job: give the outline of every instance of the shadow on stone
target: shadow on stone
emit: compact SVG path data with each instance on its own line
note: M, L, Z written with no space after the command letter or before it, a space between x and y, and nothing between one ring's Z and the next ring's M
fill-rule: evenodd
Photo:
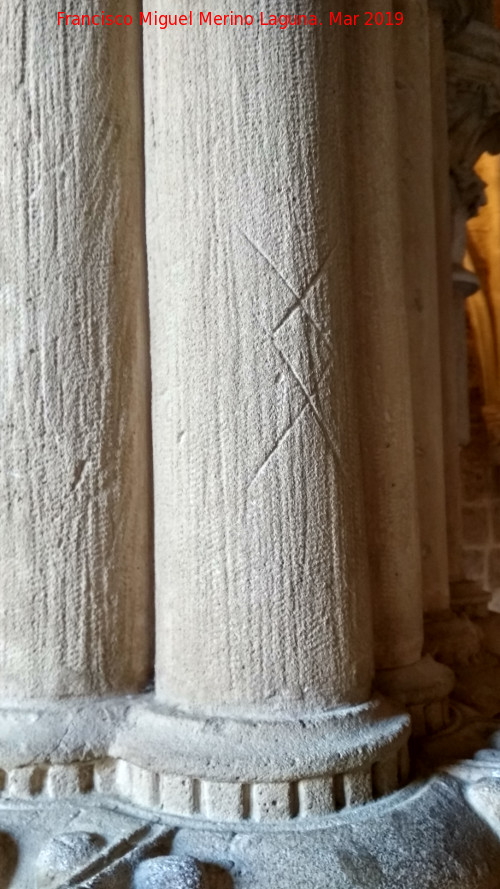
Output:
M8 833L0 832L0 889L8 889L17 868L18 860L18 850L17 845L13 838Z
M206 889L234 889L234 883L230 874L221 867L214 864L204 864L205 882Z

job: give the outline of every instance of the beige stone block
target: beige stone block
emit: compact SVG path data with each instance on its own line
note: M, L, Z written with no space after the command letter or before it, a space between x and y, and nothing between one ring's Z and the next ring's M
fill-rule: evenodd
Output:
M0 186L1 249L0 352L2 386L0 500L0 574L2 578L3 615L0 630L0 695L15 700L122 693L143 689L152 672L152 603L150 525L150 462L143 191L140 28L131 27L57 27L53 0L23 0L22 8L6 4L0 34L0 155L3 159ZM137 0L110 3L122 13L137 13ZM88 0L85 11L98 11L96 2Z
M145 29L146 215L151 331L153 435L155 462L156 692L164 703L241 711L319 710L369 699L373 666L369 609L369 582L362 497L353 349L351 343L353 302L349 290L351 241L344 219L343 184L346 166L333 163L325 145L337 143L345 101L341 91L334 97L323 87L326 68L332 81L344 75L339 30L287 28L273 50L257 54L243 29L226 28L223 40L205 42L203 29L171 29L167 53L162 31ZM259 86L258 97L248 92L248 69ZM300 66L298 89L289 89ZM195 0L193 12L203 9L203 0ZM309 107L315 107L315 123L311 126ZM312 159L303 177L304 157ZM206 176L215 164L217 177Z
M7 786L7 795L16 798L28 798L40 794L44 789L46 778L46 769L39 766L27 766L10 771L8 775Z
M93 766L90 764L67 764L53 765L48 768L45 786L48 796L55 798L60 798L77 795L77 794L87 792L92 789L93 783Z
M298 805L294 802L293 795L293 785L285 782L280 783L260 784L254 784L251 788L251 816L253 820L260 821L274 821L286 819L295 816L298 812Z
M113 794L116 790L116 768L117 764L114 759L105 759L96 763L94 767L94 784L97 792L103 794Z
M197 814L199 810L199 782L192 778L165 774L159 776L159 807L166 812L188 816Z
M350 807L365 803L373 798L373 792L371 768L364 768L345 773L343 777L345 806Z
M398 759L396 754L385 760L375 763L372 768L372 774L373 796L377 797L392 793L398 788L399 784Z
M132 763L121 760L117 765L116 774L116 785L118 790L121 794L137 804L153 808L158 805L158 775L154 772L148 770Z
M308 779L304 779L298 782L299 815L302 817L309 816L321 816L329 814L336 810L336 804L334 788L334 777L331 775Z
M249 787L236 783L226 783L202 781L200 785L200 812L204 817L231 821L245 819L249 814Z

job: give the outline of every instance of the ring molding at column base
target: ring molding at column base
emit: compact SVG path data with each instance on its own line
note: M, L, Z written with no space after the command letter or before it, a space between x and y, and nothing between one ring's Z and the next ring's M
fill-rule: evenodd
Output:
M364 704L291 719L240 719L193 716L157 703L138 702L127 714L127 725L119 731L109 753L117 761L115 790L132 801L159 808L170 814L196 816L225 821L276 821L299 817L324 815L365 802L394 791L406 781L408 772L407 743L410 731L409 717L383 698L375 698Z
M174 815L191 816L226 821L279 821L297 817L320 816L361 804L392 792L406 782L408 775L407 741L410 731L409 717L381 697L351 708L341 708L298 719L258 721L193 717L159 705L151 695L103 701L64 701L41 708L13 709L0 711L0 774L3 786L2 795L13 799L34 796L60 798L93 791L126 799L135 804Z

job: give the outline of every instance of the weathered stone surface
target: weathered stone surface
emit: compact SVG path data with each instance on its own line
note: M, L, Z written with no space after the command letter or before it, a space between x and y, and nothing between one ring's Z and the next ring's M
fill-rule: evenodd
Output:
M415 663L395 670L378 671L376 678L377 686L380 691L393 699L398 700L406 705L423 704L428 704L434 700L440 700L447 697L452 690L454 683L454 676L452 670L444 665L436 663L429 654Z
M228 889L288 889L292 884L304 889L361 889L399 889L402 877L408 889L496 889L500 875L500 840L498 836L498 780L484 780L463 792L460 783L447 777L414 785L379 802L369 804L348 814L272 826L241 825L230 831L214 823L185 821L179 826L165 824L148 829L142 814L122 813L115 807L62 803L31 807L0 804L0 831L7 819L11 824L0 840L0 889L35 889L35 862L49 832L80 835L87 850L84 834L92 835L91 823L106 840L94 863L82 864L78 875L58 887L74 886L80 889Z
M315 709L360 702L369 697L372 671L367 563L361 496L353 365L348 233L338 222L346 214L342 92L332 97L331 84L341 78L345 42L337 29L287 28L277 41L268 28L259 31L260 52L240 27L209 34L204 28L171 30L167 53L161 30L145 31L146 206L152 349L157 599L157 691L159 698L205 711ZM321 0L317 11L328 19L329 7ZM206 7L195 0L194 15ZM177 0L171 12L185 11ZM253 70L251 91L247 72Z
M495 832L500 836L500 778L485 778L468 787L465 792L465 796L468 801L490 825ZM500 751L489 751L490 754L500 754Z
M371 701L356 707L337 709L294 719L239 720L228 718L195 718L178 710L136 701L110 748L111 755L120 761L117 770L115 792L136 803L154 806L169 814L198 816L223 821L287 819L310 814L306 800L303 805L297 782L314 777L321 778L333 788L334 782L345 783L349 775L368 769L380 762L391 759L396 765L405 752L410 718L389 702L375 696ZM343 791L338 798L331 797L331 811L350 804ZM144 787L148 793L154 786L155 796L144 796ZM367 799L372 797L371 783L367 790ZM261 802L264 795L269 802L268 807Z
M104 838L98 835L85 832L73 832L60 835L52 838L40 854L37 861L37 889L57 889L65 884L83 866L95 858L106 844Z
M184 854L195 849L198 860L214 862L214 849L217 860L225 862L228 874L220 873L218 887L236 889L288 889L291 885L306 889L391 889L398 889L403 884L411 889L464 889L495 889L500 875L500 843L489 827L465 801L458 783L449 779L437 779L426 785L417 785L376 804L369 804L346 817L333 816L316 829L312 825L308 829L240 830L224 835L185 827L176 836L174 847ZM441 813L445 816L446 826L441 820Z
M122 860L132 848L140 861L146 854L164 854L168 849L168 832L163 825L160 829L140 812L119 810L112 802L83 796L78 800L49 800L39 797L28 801L10 801L0 798L0 889L58 889L70 885L79 886L86 880L105 872L111 865Z
M145 268L143 244L142 129L139 34L136 28L58 28L52 0L24 0L21 5L6 5L0 33L0 79L3 87L0 114L0 216L3 222L0 243L0 350L1 372L0 570L3 591L0 636L0 697L13 700L132 691L143 687L151 673L151 572ZM111 0L106 11L138 13L139 2ZM96 0L83 4L90 14L102 10ZM69 0L65 11L82 13L77 0Z
M203 889L205 885L202 872L196 861L191 858L184 858L173 856L163 856L141 862L134 873L133 889Z
M263 28L259 54L245 32L233 27L213 39L204 28L171 30L167 54L159 29L145 32L146 218L152 343L153 429L155 464L157 700L165 705L165 732L158 732L162 713L138 715L138 725L119 737L112 754L143 769L148 758L160 764L162 746L169 749L167 776L194 782L181 802L197 814L254 811L256 819L292 817L297 813L296 781L313 776L323 778L364 773L351 797L359 802L371 795L371 764L404 748L407 726L403 716L377 721L371 694L373 655L365 533L354 362L349 223L339 227L338 220L348 216L344 183L350 167L345 142L348 103L340 90L332 97L331 82L343 77L347 48L338 30L289 28L277 40ZM197 781L252 785L247 803L236 788L198 787ZM162 744L137 744L146 721ZM337 732L328 730L340 706L343 716ZM180 741L179 726L185 722L190 742ZM329 16L327 3L320 0L320 15ZM249 91L247 71L254 70L253 88ZM301 77L290 90L300 64ZM196 0L195 18L204 5Z
M425 650L438 660L453 667L462 666L470 663L479 654L481 647L481 635L477 626L465 615L457 616L450 611L439 615L430 616L425 625Z
M495 889L500 873L500 861L498 839L447 783L438 781L407 806L395 807L371 820L369 807L349 824L332 826L332 831L296 834L292 843L282 834L262 836L237 836L230 846L251 872L236 882L238 889L268 886L272 878L273 889L289 889L291 882L301 888L338 886L342 889L398 889L403 885L412 889L434 889L438 886L447 889ZM443 826L439 813L446 813L447 828ZM269 861L273 862L271 873Z
M483 585L477 581L461 579L450 583L451 605L453 612L459 615L464 615L474 618L486 618L488 615L488 610L491 600L491 593L484 589Z

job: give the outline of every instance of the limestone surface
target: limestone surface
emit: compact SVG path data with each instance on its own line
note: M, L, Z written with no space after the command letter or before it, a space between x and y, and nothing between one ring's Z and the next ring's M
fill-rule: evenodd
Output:
M152 28L145 33L146 217L151 328L155 472L157 695L171 704L203 708L206 712L310 712L368 700L373 670L367 564L354 381L348 235L344 225L347 196L343 165L332 161L344 139L344 98L332 85L341 82L345 42L333 28L288 28L277 37L262 27L257 42L241 28L171 30L166 53L162 33ZM204 7L202 0L193 0L195 18ZM327 3L320 0L317 12L328 16ZM181 13L185 5L177 0L171 11Z
M3 700L44 699L140 690L152 672L152 595L149 488L150 483L145 268L143 243L142 120L140 97L140 48L137 30L109 28L58 29L53 0L27 0L4 6L0 31L0 158L0 219L0 361L1 365L0 574L2 578L2 617L0 631L0 694ZM111 0L109 10L138 13L138 2ZM68 0L66 12L82 12L78 0ZM102 9L96 0L83 4L91 14Z

